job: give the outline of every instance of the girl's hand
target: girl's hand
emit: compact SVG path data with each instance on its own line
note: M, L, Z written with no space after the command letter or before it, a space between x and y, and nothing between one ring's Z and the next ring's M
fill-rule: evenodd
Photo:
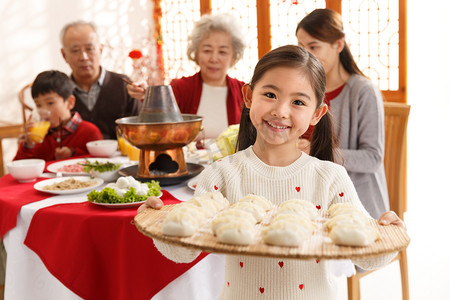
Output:
M65 146L61 148L56 148L55 151L55 158L56 160L70 158L72 156L72 152L71 149Z
M145 81L140 81L142 82L135 82L132 84L127 84L126 88L127 88L128 93L132 98L139 99L144 99L145 95L145 91L148 85L147 84Z
M380 216L379 220L379 224L384 225L388 225L392 224L398 226L406 231L407 229L405 223L399 218L395 212L391 211L387 211Z
M137 211L138 214L148 208L159 209L161 209L164 205L161 199L154 196L150 196L146 201L146 202L139 207Z

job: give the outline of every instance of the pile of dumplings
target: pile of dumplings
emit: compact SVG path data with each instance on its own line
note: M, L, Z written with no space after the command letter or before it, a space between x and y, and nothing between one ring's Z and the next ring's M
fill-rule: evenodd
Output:
M350 203L335 203L329 207L328 212L329 218L325 223L325 225L328 230L328 235L336 245L359 246L365 246L369 245L378 239L379 236L377 231L370 225L370 218L357 209Z
M163 234L170 236L176 236L183 237L190 236L197 232L200 228L203 225L207 222L209 218L215 215L222 210L229 206L229 201L219 192L211 192L200 196L194 197L187 201L176 205L174 207L167 215L164 221L162 228Z
M302 242L311 237L313 233L317 228L315 221L318 217L317 208L310 202L305 200L295 199L285 201L281 204L268 226L263 229L262 233L263 241L267 244L282 246L299 246Z
M293 199L282 202L277 209L267 198L251 194L247 195L231 206L229 202L220 192L211 192L203 195L194 197L187 201L176 205L167 215L164 221L162 229L163 234L170 236L185 237L191 236L197 232L210 221L210 229L219 242L238 245L248 245L254 243L257 237L257 230L255 225L260 224L268 215L268 211L274 213L270 218L270 222L264 221L265 225L261 231L261 237L265 244L280 246L299 246L306 240L312 237L319 226L319 214L316 207L309 201L298 199ZM357 246L366 246L372 243L379 237L378 233L370 224L370 218L349 203L335 203L327 211L329 217L324 224L324 228L333 242L338 245Z
M213 233L220 242L228 244L246 245L251 244L255 241L256 235L255 225L262 221L266 213L273 208L273 204L265 198L257 195L249 194L241 199L237 202L218 214L211 222L211 228Z

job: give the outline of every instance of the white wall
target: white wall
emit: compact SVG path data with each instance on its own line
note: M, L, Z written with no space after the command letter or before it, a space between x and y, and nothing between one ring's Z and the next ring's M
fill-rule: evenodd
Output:
M70 74L70 70L60 54L59 32L66 23L81 19L96 22L102 42L108 43L103 52L103 65L108 69L130 75L132 61L127 56L129 51L133 48L141 46L144 39L152 29L153 6L151 0L16 0L1 0L0 6L0 120L22 123L21 108L18 101L17 94L22 87L33 80L38 73L45 70L54 69L60 70ZM3 142L5 160L11 160L17 149L15 140L9 139Z

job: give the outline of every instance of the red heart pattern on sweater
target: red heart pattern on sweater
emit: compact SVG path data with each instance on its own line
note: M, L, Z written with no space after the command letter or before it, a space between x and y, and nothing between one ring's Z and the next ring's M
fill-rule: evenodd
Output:
M317 205L316 207L319 211L321 209L321 205Z
M319 263L319 260L317 258L316 263Z
M338 194L340 195L338 196L343 197L344 193L342 192Z
M304 284L299 284L299 288L301 291L304 287Z
M260 287L259 290L262 295L264 292L264 288Z
M215 184L214 186L214 189L217 190L218 190L218 188Z
M280 268L283 268L284 264L284 262L283 261L279 261L278 264Z
M294 188L296 189L295 190L298 192L300 191L300 187L298 186Z
M242 262L240 262L240 267L243 268L244 263Z

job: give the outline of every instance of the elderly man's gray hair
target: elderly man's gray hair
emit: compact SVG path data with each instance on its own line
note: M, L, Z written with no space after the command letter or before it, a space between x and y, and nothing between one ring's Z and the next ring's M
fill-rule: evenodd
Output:
M60 34L60 41L62 46L64 46L64 37L68 29L74 27L87 25L91 27L97 35L97 29L96 25L92 22L82 21L84 20L79 20L69 23L68 23L61 29Z

